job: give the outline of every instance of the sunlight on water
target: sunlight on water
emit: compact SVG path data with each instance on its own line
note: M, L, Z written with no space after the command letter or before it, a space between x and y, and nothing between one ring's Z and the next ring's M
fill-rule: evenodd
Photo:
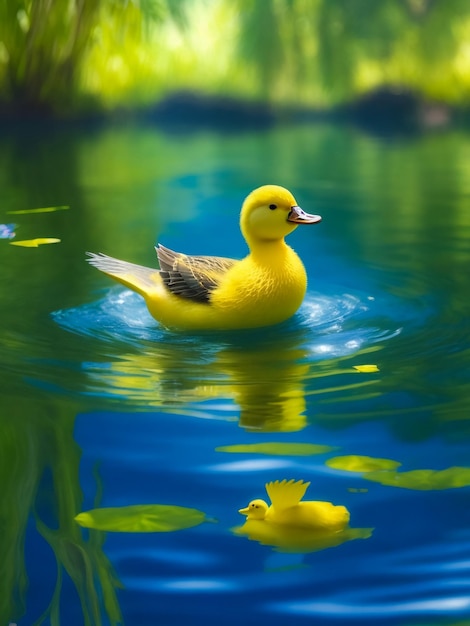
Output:
M344 619L357 619L357 617L367 617L371 616L384 618L406 614L410 615L417 614L425 614L432 615L436 613L446 614L454 612L458 612L470 608L470 600L465 597L449 597L440 599L411 602L406 602L388 603L383 601L379 604L375 605L348 604L320 602L316 603L294 604L286 606L288 612L297 614L340 616ZM284 606L275 606L276 610L282 610Z
M221 579L213 580L202 579L180 580L173 581L166 581L160 586L164 589L173 590L178 591L178 590L194 592L202 592L206 591L208 592L235 589L236 587L220 580Z
M233 473L243 472L264 471L268 469L284 469L290 466L290 462L276 459L252 460L218 464L210 468L211 471L220 472L235 472Z

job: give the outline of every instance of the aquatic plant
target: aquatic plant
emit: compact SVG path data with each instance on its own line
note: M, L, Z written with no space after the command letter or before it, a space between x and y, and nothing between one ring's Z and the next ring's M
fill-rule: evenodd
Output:
M102 549L104 534L95 530L85 536L73 518L81 508L82 493L78 480L79 450L73 439L73 415L69 407L58 402L51 406L30 396L10 404L8 415L3 415L0 424L0 478L3 496L0 508L0 548L2 555L0 570L2 589L0 596L0 613L6 620L17 621L27 612L26 595L28 586L26 534L37 532L43 537L51 549L56 560L57 572L55 588L51 598L44 598L44 609L41 616L35 616L35 626L47 623L56 626L61 623L61 600L63 580L67 575L75 586L82 610L84 626L100 626L106 622L114 626L122 622L116 591L120 585Z

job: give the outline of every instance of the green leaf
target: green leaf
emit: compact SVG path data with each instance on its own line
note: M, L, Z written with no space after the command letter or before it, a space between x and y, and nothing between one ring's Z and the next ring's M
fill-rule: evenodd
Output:
M250 453L272 455L303 456L307 456L326 453L331 451L336 448L326 445L302 443L268 442L255 444L243 444L223 446L217 447L215 450L219 452L236 453Z
M78 524L84 527L113 532L170 532L199 525L208 519L204 513L196 509L172 505L150 504L152 505L136 505L121 507L97 508L79 514L74 518Z
M440 490L470 486L470 467L459 467L455 466L442 470L423 469L404 472L380 471L368 473L364 475L365 479L385 485L415 490Z
M326 461L326 465L332 468L354 472L372 472L380 470L393 470L400 466L400 462L384 458L378 458L362 455L346 455L331 458Z

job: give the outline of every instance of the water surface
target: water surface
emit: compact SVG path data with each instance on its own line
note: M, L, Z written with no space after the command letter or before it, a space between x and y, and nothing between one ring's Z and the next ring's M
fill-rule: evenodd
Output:
M0 468L3 486L0 614L5 624L124 624L131 626L162 624L280 624L466 624L470 619L469 358L470 154L466 134L454 131L386 142L345 127L313 125L229 134L217 131L169 132L149 126L71 130L37 129L7 134L0 146L1 222L16 222L16 238L59 237L62 243L22 249L0 240L0 260L3 270L1 347L2 400ZM156 241L182 252L242 257L246 249L238 229L239 206L249 190L269 182L291 188L303 209L324 216L320 226L299 228L288 239L304 261L310 279L307 298L296 316L278 327L235 333L184 334L167 331L154 323L140 297L116 285L83 261L86 249L152 266ZM285 477L311 481L307 497L345 505L350 510L353 535L294 551L261 543L232 531L244 522L236 510L264 494L264 483ZM169 533L115 533L83 529L73 519L79 512L98 507L122 507L138 504L170 504L202 510L210 520L198 526ZM303 443L322 445L319 453L299 457L287 448L269 453L219 451L220 446ZM370 473L351 464L351 456L400 462L399 469ZM69 204L70 210L39 214L8 214L12 211ZM378 371L357 371L360 365L376 365Z

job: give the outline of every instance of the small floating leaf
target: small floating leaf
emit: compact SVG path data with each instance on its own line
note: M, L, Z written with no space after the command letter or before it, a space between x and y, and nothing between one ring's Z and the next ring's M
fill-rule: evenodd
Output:
M368 456L354 455L346 455L344 456L334 457L327 460L326 465L333 468L354 472L358 472L362 473L367 472L372 472L380 470L393 470L400 466L401 463L390 459L380 458L376 458Z
M364 373L372 373L380 371L377 365L370 364L366 364L364 365L357 365L353 366L354 369L359 372Z
M61 206L45 207L30 209L16 210L6 212L10 214L20 215L23 214L46 213L69 209L71 207L67 205L63 205Z
M121 507L97 508L79 514L74 518L78 524L84 527L113 532L170 532L196 526L208 520L203 512L195 509L172 505L163 505L154 504L150 505L136 505Z
M223 446L217 447L215 450L219 452L236 453L250 453L272 455L303 456L307 456L326 453L336 449L330 446L317 444L301 443L269 442L254 444L243 444Z
M460 467L456 466L441 470L423 469L404 472L380 471L365 474L364 478L384 485L416 490L438 490L470 486L470 467Z
M57 238L34 238L36 239L24 240L15 241L10 242L10 245L25 247L37 247L41 245L59 243L61 240Z
M0 224L0 239L10 239L15 237L15 233L14 230L17 225L12 223L8 224Z

